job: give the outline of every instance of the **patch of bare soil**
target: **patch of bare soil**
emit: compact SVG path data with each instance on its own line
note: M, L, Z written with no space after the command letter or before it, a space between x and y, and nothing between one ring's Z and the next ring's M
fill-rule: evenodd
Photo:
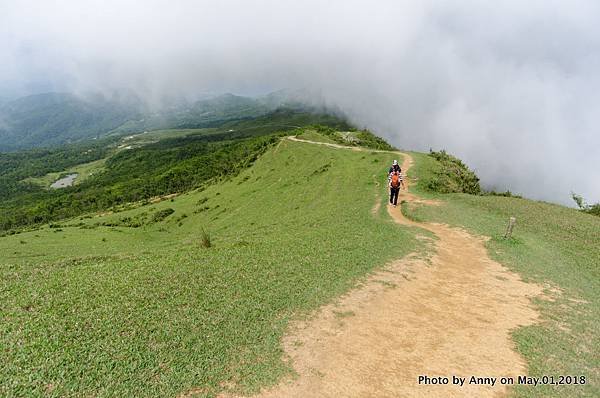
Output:
M158 203L165 200L168 200L175 197L179 195L178 193L172 193L174 194L170 194L162 196L157 196L150 199L150 203L154 203L152 204Z
M389 213L397 223L426 229L434 233L433 254L425 259L413 254L394 262L384 269L372 275L367 281L332 304L322 307L310 320L293 324L283 343L297 376L261 392L257 397L336 397L498 397L507 394L507 387L500 385L467 385L470 376L483 377L502 377L526 374L527 370L524 360L516 351L509 333L516 328L534 323L538 316L528 299L541 293L542 287L521 281L518 275L490 259L484 246L484 239L470 235L466 231L439 224L413 222L403 217L399 208L388 207ZM450 385L434 385L418 384L421 375L450 377ZM468 378L463 387L451 385L453 375ZM410 202L417 198L403 190L400 197ZM409 170L412 160L407 154L402 169Z
M307 143L321 145L339 149L348 149L357 151L361 151L362 149L363 148L357 147L347 146L339 144L330 143L324 142L316 142L298 138L294 136L289 136L286 138L292 141Z

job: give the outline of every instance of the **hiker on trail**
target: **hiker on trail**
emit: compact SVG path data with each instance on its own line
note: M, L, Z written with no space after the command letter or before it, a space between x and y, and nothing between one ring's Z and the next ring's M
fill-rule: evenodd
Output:
M394 171L390 173L389 187L390 191L390 204L396 207L399 193L400 189L404 184L401 172L397 171Z
M388 172L388 187L390 186L390 182L392 177L392 173L397 172L402 180L401 168L400 167L397 160L393 160L392 166L390 168Z

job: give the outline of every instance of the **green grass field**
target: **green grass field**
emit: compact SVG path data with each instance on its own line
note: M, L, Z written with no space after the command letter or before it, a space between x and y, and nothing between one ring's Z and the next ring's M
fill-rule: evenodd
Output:
M428 250L414 238L414 231L391 222L383 205L377 214L370 213L376 200L383 202L381 183L391 159L399 156L384 153L348 151L284 140L235 178L224 180L199 190L148 205L132 204L130 210L103 214L90 214L15 235L0 238L0 376L0 396L133 397L174 396L198 387L202 396L211 397L230 384L248 393L273 383L292 370L283 357L281 339L289 320L304 316L348 290L371 271L410 252ZM415 165L408 175L418 181L412 188L422 196L443 201L441 206L402 207L415 220L446 222L492 238L486 245L492 257L522 275L524 279L545 285L547 298L534 301L542 315L541 323L514 331L515 343L528 362L531 376L585 375L586 386L514 388L515 397L574 396L600 396L599 382L600 256L600 218L559 206L516 198L431 193L424 189L440 165L428 155L413 153ZM516 231L512 240L501 239L509 216L517 217ZM299 137L328 143L328 138L310 130ZM212 248L201 247L203 230L210 235ZM202 134L214 131L180 130L175 135ZM174 131L158 131L152 139L168 137Z
M417 220L441 222L463 227L473 233L491 237L487 247L492 257L520 274L526 280L545 285L547 299L538 299L534 302L542 314L542 321L536 325L516 330L514 336L518 349L528 361L530 374L534 376L584 375L588 382L583 386L543 386L533 387L516 386L514 396L525 397L600 397L600 218L561 206L523 199L497 196L477 196L462 194L433 194L422 189L432 177L437 166L434 160L425 154L413 153L416 165L408 174L417 177L419 182L414 188L423 196L443 200L443 206L402 207L409 216ZM517 222L512 240L502 239L510 216L516 217Z
M394 224L383 211L373 216L371 212L390 155L339 150L284 140L236 178L168 200L105 216L90 215L0 239L0 300L2 304L0 328L0 396L99 396L140 397L173 396L200 386L208 397L222 389L222 383L236 383L243 391L256 391L259 386L274 383L291 368L282 358L281 338L290 319L303 316L341 294L374 269L409 252L423 249L410 230ZM205 249L199 244L203 228L210 233L213 247ZM170 208L175 211L161 221L154 221L160 211ZM132 220L142 220L140 228L128 227Z

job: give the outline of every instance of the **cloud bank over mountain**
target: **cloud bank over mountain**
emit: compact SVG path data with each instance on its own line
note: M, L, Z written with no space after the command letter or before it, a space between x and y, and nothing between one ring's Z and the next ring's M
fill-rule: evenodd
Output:
M42 91L69 91L74 93L129 91L140 96L151 106L160 106L166 99L181 97L193 98L208 92L262 93L281 88L303 88L314 94L308 100L340 107L357 125L369 127L399 147L420 150L444 148L464 159L482 178L485 186L516 191L531 197L568 203L571 189L593 200L600 200L599 158L600 85L600 3L593 1L508 1L495 3L472 1L302 1L222 1L95 1L3 2L0 7L0 98Z

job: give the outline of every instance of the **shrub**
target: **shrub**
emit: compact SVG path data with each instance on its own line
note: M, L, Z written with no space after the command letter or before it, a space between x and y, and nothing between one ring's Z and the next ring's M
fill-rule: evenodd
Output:
M496 196L509 197L522 199L522 197L523 196L512 193L510 190L508 190L504 192L497 192L492 190L492 191L485 192L485 195L494 196Z
M358 140L359 145L369 148L373 149L382 150L386 150L391 151L396 149L383 139L375 135L368 130L364 129L364 130L357 131L355 135Z
M157 222L161 222L176 211L171 208L166 208L156 212L152 217L151 222L155 223Z
M442 193L465 193L477 195L481 194L481 189L477 175L471 170L459 159L449 154L444 150L437 152L430 150L430 156L438 161L441 167L435 172L435 177L428 182L427 187L430 191Z
M205 248L209 248L213 246L212 245L211 237L210 233L203 228L201 231L200 239L200 243L201 247Z
M593 205L588 206L588 207L585 211L586 213L591 214L596 216L600 216L600 202Z
M580 211L584 212L585 213L597 216L600 216L600 202L596 203L592 205L588 204L587 203L583 197L573 192L571 192L572 199L575 201Z
M323 135L340 144L345 145L364 146L362 147L379 150L395 150L395 148L383 139L375 135L367 129L356 131L354 130L345 136L344 136L337 130L327 126L317 125L307 126L307 129L314 130Z

